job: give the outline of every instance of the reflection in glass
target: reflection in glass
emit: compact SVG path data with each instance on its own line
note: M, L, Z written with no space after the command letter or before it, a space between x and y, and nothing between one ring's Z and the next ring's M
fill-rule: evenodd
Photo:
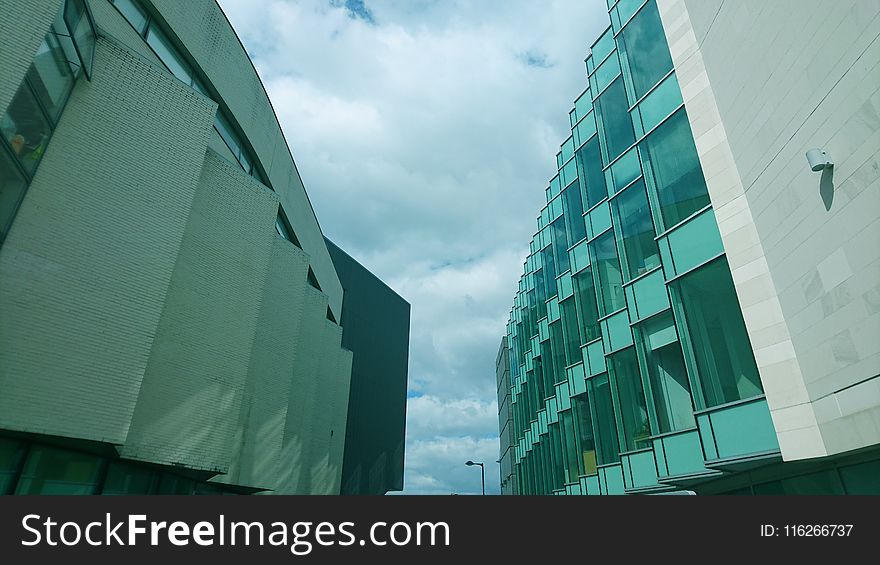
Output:
M586 209L590 209L607 196L605 176L602 170L602 164L599 146L598 136L595 136L577 152L578 174L581 181L583 199L586 203Z
M27 78L37 97L49 115L50 119L56 123L74 83L74 79L64 53L54 35L50 33L46 37L40 47L32 64L27 73Z
M628 109L628 105L622 77L618 77L595 102L596 112L600 119L601 125L600 130L604 133L599 135L604 141L604 163L607 165L632 145L635 140L632 122Z
M30 450L17 487L16 494L93 494L97 484L101 460L91 455L34 445Z
M582 394L571 398L572 410L575 416L575 420L579 450L579 464L581 474L594 474L597 470L597 456L592 424L589 398L587 394Z
M665 433L695 427L695 423L689 382L681 349L671 314L667 312L652 318L637 326L639 349L646 362L652 398L657 420L658 433Z
M637 358L634 348L630 347L609 356L609 373L614 380L619 401L621 416L622 438L621 451L627 451L651 447L650 437L652 432L649 422L646 401Z
M655 233L644 182L640 179L611 201L616 218L615 222L619 228L623 250L623 263L626 267L627 281L635 278L660 264L659 250L655 239Z
M597 274L599 287L597 292L600 315L605 316L625 306L625 300L622 285L622 280L613 231L609 231L594 240L591 244L594 256L593 264Z
M764 393L726 259L722 257L683 277L674 283L681 300L691 345L696 362L697 374L706 408L753 397Z
M621 46L621 50L628 54L629 67L635 93L635 100L640 98L664 76L673 68L666 37L655 2L651 0L624 28L618 39Z
M650 134L640 145L644 169L647 175L650 170L660 206L660 213L665 229L672 227L697 211L709 204L709 197L685 110L682 108Z
M0 119L0 130L18 160L29 173L33 173L43 155L49 140L51 132L50 125L38 105L27 83L23 82L16 92L4 115Z
M572 277L576 302L580 318L582 335L582 345L600 337L600 330L598 320L598 313L594 283L592 275L592 266Z
M614 415L610 385L607 372L587 380L589 399L593 409L593 418L597 443L597 461L599 465L613 463L619 461L619 454L616 422Z

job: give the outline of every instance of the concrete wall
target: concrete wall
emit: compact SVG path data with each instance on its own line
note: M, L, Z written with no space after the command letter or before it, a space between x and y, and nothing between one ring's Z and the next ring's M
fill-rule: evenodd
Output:
M746 323L785 459L800 459L837 453L880 443L880 166L880 4L872 0L851 0L832 3L810 0L723 2L719 0L657 0ZM811 173L803 153L814 146L827 150L836 164L832 172Z
M123 458L183 468L205 477L218 473L217 482L285 493L338 493L340 489L352 354L341 347L342 328L326 318L330 297L307 284L307 273L313 257L275 234L274 223L280 197L213 151L215 103L176 79L152 56L109 4L96 0L94 12L105 34L97 43L93 81L79 80L0 252L0 429L113 444ZM316 223L295 225L298 235L324 242ZM47 11L42 22L23 22L44 34L54 14Z

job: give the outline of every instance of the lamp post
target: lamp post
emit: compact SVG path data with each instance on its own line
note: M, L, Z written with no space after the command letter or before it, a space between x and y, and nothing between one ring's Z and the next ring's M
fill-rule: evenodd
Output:
M465 466L479 466L481 469L481 477L482 495L485 495L485 481L484 464L480 462L476 462L469 460L465 462Z

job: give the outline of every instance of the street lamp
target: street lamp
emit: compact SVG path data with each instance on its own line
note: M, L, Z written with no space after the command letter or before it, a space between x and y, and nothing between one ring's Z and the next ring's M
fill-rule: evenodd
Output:
M469 460L465 462L465 466L480 466L481 470L481 475L482 495L485 495L485 481L484 464L480 462L476 462Z

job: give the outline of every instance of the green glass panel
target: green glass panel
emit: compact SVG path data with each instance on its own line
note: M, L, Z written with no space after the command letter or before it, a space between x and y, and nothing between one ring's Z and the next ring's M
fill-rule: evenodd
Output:
M20 465L25 449L25 445L20 442L3 438L0 438L0 495L9 494L14 487L13 481L14 481Z
M633 147L623 156L611 166L610 171L611 181L608 186L609 196L613 196L617 192L628 185L642 174L637 147Z
M541 259L544 269L544 279L546 287L546 294L551 297L555 295L557 291L556 290L555 280L557 275L556 264L553 253L552 248L546 247L540 251Z
M75 80L63 50L56 37L50 32L45 38L39 48L31 66L27 73L27 80L52 121L57 122L68 95L72 89Z
M17 168L7 155L5 151L0 151L0 241L4 238L11 224L22 198L27 188L27 183L24 177L18 172Z
M621 50L626 53L636 99L640 98L664 76L671 70L673 66L665 34L655 2L651 0L623 29L618 38Z
M627 456L628 461L622 464L628 466L630 470L632 488L643 488L657 485L657 473L653 450L644 452L632 454Z
M592 238L602 233L611 227L611 220L610 205L607 201L592 209L587 216L588 237Z
M569 244L564 218L559 218L550 224L553 243L553 247L557 272L561 273L569 270L570 268L568 252Z
M638 337L639 351L643 357L647 368L657 427L660 434L695 427L691 394L686 368L671 313L668 312L652 318L638 325L635 332Z
M635 318L639 320L643 319L669 308L670 304L662 270L658 269L631 284L627 289L631 291L631 299L634 303L634 308L630 308L631 313L636 312Z
M556 156L557 170L561 170L562 166L564 162L561 150Z
M115 6L135 29L141 35L145 29L148 19L146 12L133 0L112 0Z
M702 447L703 448L706 460L718 459L718 454L715 445L714 436L712 432L711 423L709 419L709 415L704 413L697 416L698 430Z
M633 344L632 333L630 327L630 321L627 310L621 310L621 311L607 318L602 321L603 335L605 342L606 350L610 352L615 351Z
M563 439L565 454L566 465L565 472L565 482L569 482L576 481L581 473L578 463L579 459L579 447L575 433L575 429L574 418L571 410L560 412L560 420L563 433Z
M754 495L840 495L845 494L838 475L832 470L826 470L771 482L753 485Z
M585 222L583 214L583 208L579 183L575 182L567 187L563 192L563 199L565 207L565 218L567 233L567 238L570 243L578 242L586 237L586 233ZM571 165L574 166L574 161L571 161Z
M156 473L150 469L148 469L118 462L114 462L109 467L102 492L105 495L122 495L149 494L152 492L153 484Z
M572 109L569 113L570 123L570 127L574 128L577 122L577 114L575 109ZM577 144L578 142L575 135L575 143Z
M640 180L631 186L611 201L611 205L621 241L621 245L623 253L623 263L628 280L635 278L660 265L660 258L659 251L655 238L655 232L647 197L644 182Z
M707 205L710 201L685 110L682 108L650 134L640 145L640 149L645 173L651 179L660 207L660 216L666 229L673 226Z
M606 186L601 157L598 136L594 136L577 151L576 158L579 170L579 177L582 181L581 186L583 192L582 197L586 210L594 207L607 196ZM586 119L593 122L592 116Z
M779 446L767 403L763 398L753 402L722 408L710 414L711 422L719 458L727 458L747 456L758 453L778 450Z
M574 128L578 146L580 146L594 135L597 131L596 121L594 116L591 112L583 118Z
M621 451L628 451L651 447L650 437L652 433L648 418L648 412L637 357L634 348L627 348L608 357L609 374L613 379L617 393L622 422L620 422L622 433Z
M573 295L572 277L570 271L567 271L557 278L557 287L560 301L567 299Z
M566 366L573 364L581 360L581 354L580 350L581 340L575 301L573 297L560 303L566 357ZM569 278L569 284L571 279Z
M569 386L570 386L572 396L586 392L585 376L586 378L584 362L581 362L567 369Z
M195 482L189 479L166 473L162 475L159 485L158 494L171 495L190 495L194 494L195 486Z
M590 90L588 89L581 94L575 102L575 112L578 121L582 120L592 109L592 98Z
M598 311L593 277L592 274L592 268L589 267L572 278L575 294L575 298L578 311L583 343L589 342L600 337L600 332L598 320Z
M552 355L552 370L555 380L554 382L558 382L565 378L565 368L566 364L564 339L562 327L562 323L558 321L549 325L550 333L550 340Z
M619 0L616 5L616 7L620 24L626 24L626 23L644 3L645 0Z
M13 96L5 114L0 117L0 132L7 142L15 157L28 173L33 173L42 157L48 144L52 131L49 123L39 106L27 82L23 82ZM7 173L3 170L2 176L7 178Z
M674 284L680 297L686 323L689 344L696 363L696 374L700 383L705 407L715 406L760 395L763 390L726 259L723 257L677 280Z
M597 456L589 398L587 394L581 394L572 398L572 411L574 415L574 421L576 432L578 469L579 475L597 473Z
M669 476L688 475L705 471L703 456L698 432L694 430L689 432L665 436L662 439L667 471Z
M619 456L617 430L608 375L606 373L587 380L589 399L592 410L593 429L595 433L597 462L602 465L619 461Z
M622 467L619 465L603 468L604 485L603 486L606 495L620 495L625 494L625 485L623 479Z
M618 78L609 86L595 102L596 113L599 124L601 146L603 151L603 163L607 165L631 146L635 139L622 77Z
M600 490L598 474L582 478L582 488L586 494L591 495L597 495L601 494Z
M634 113L634 122L637 136L642 136L660 123L683 103L681 92L675 73L669 76L639 103Z
M15 494L55 494L84 495L94 493L102 460L94 456L59 449L37 446L32 446L29 452Z
M574 145L572 137L570 137L565 140L561 146L561 162L564 163L574 154Z
M591 48L591 54L594 64L600 63L615 49L615 43L613 34L613 30L609 27L596 41Z
M625 301L619 262L613 233L609 231L597 238L591 243L593 268L597 275L598 281L599 311L602 316L607 315L625 306Z
M606 371L606 365L602 340L598 340L591 343L582 351L585 351L585 363L588 367L590 376L595 375Z
M672 262L676 273L685 272L723 252L723 245L712 208L707 210L676 228L666 236L672 255Z
M880 460L863 463L839 468L841 478L847 494L854 495L880 495Z
M612 53L605 61L596 68L594 76L595 80L595 86L596 92L600 92L614 80L621 72L619 60L616 53Z
M575 274L590 266L589 250L586 241L583 241L574 247L569 251L570 255L571 271Z

